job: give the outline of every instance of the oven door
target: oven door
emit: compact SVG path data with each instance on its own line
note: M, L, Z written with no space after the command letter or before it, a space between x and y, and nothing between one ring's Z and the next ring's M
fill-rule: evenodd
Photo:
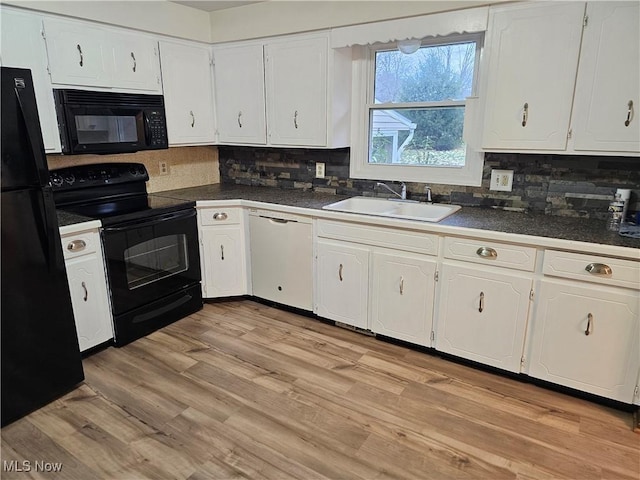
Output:
M157 216L134 222L104 228L103 237L108 275L112 297L114 315L117 316L141 306L166 297L180 290L199 283L201 279L196 216L195 208Z

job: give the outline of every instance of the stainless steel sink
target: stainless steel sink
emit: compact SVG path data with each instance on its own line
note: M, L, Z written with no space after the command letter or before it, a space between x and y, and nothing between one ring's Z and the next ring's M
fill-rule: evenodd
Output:
M390 199L385 199L370 197L353 197L322 207L328 210L369 215L432 222L438 222L461 209L459 205L421 203L415 202Z

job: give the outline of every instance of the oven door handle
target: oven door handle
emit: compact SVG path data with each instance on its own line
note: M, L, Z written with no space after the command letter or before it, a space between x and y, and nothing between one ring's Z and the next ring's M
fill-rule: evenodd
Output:
M150 219L148 218L140 220L136 220L120 224L117 226L110 226L104 227L104 231L109 232L117 232L129 230L133 228L140 228L157 225L164 222L191 218L196 216L196 209L191 209L186 211L182 211L156 216Z

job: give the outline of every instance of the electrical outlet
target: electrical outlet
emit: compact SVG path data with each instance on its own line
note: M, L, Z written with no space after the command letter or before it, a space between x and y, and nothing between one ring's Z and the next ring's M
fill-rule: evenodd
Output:
M160 175L169 175L169 169L168 165L166 161L160 161L159 163L159 167Z
M490 190L499 191L512 191L513 179L513 170L491 170L491 179Z
M325 178L325 163L319 162L318 161L315 165L316 170L315 174L316 178Z

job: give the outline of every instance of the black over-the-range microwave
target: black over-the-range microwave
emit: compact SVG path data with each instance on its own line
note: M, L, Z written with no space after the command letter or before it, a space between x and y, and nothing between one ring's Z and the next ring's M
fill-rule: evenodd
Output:
M162 95L136 94L65 89L53 89L63 154L102 154L123 153L154 149L167 149L168 143L164 99Z

